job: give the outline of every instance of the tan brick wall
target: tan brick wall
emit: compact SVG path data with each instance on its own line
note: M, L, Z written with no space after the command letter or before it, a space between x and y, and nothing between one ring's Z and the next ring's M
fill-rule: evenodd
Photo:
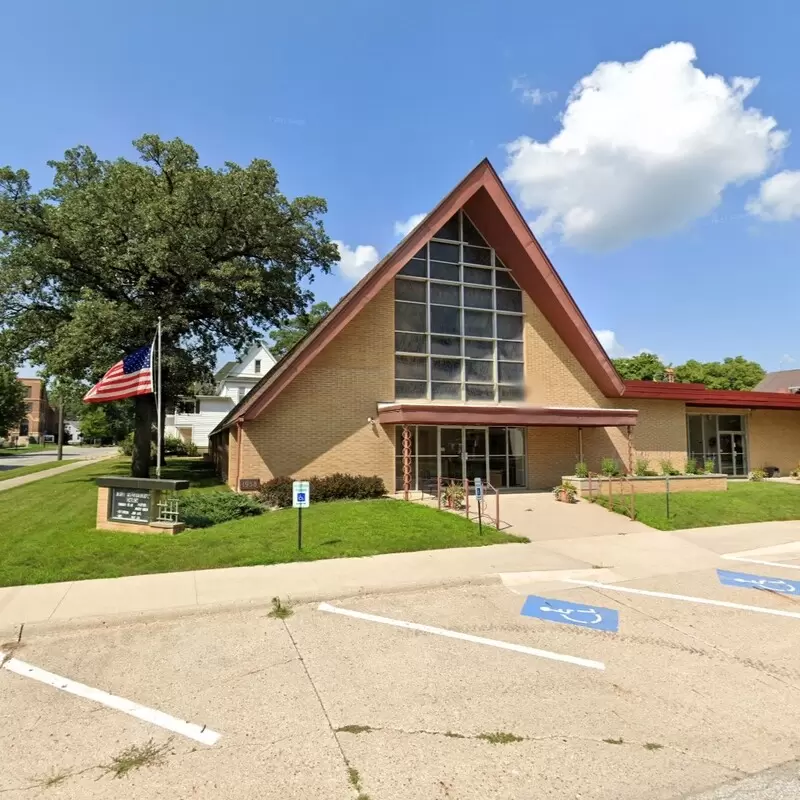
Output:
M670 479L670 493L681 492L727 491L728 485L727 476L702 476L689 478L677 476ZM628 481L613 479L611 489L612 495L616 497L622 496L628 499L631 485L636 494L666 493L666 478L633 478ZM599 493L606 497L609 495L609 480L595 477L592 481L592 492L595 496ZM589 497L589 480L572 480L578 491L578 496Z
M241 478L257 477L264 481L276 476L309 477L338 471L381 476L390 492L394 485L394 429L367 423L367 417L376 417L376 402L394 399L394 339L393 286L390 282L278 397L258 418L245 424ZM235 445L230 441L230 481L235 477Z
M766 466L777 466L784 476L797 467L800 460L800 412L790 411L753 410L748 417L749 463L750 469L760 468Z
M564 427L532 427L527 429L527 447L528 489L550 489L561 483L561 476L572 473L577 460L578 446L578 434L576 428Z

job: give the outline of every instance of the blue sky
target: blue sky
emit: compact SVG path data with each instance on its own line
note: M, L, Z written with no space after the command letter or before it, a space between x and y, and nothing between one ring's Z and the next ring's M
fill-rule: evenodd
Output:
M5 78L0 162L29 169L37 186L50 180L45 162L77 143L88 143L105 158L131 153L130 140L145 132L182 137L210 164L264 157L274 162L286 194L320 194L329 202L326 230L346 247L351 276L396 244L395 224L428 211L485 155L500 171L576 300L613 355L651 349L670 362L744 354L772 370L800 363L797 321L800 220L800 145L791 134L800 129L795 76L800 72L800 8L787 0L646 3L625 1L544 3L435 0L262 3L240 0L226 2L35 2L4 5L0 67ZM334 303L353 283L341 270L315 281L317 297ZM569 94L582 78L584 90Z

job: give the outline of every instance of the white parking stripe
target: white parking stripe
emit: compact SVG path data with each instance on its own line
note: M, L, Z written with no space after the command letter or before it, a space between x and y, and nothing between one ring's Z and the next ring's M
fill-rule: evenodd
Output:
M655 597L735 609L791 618L800 619L800 613L796 612L766 608L698 597L688 596L601 583L596 582L565 579L564 582L581 586L599 588L607 590Z
M336 607L327 603L320 603L319 610L351 617L358 619L399 627L490 646L593 669L605 670L605 663L533 648L518 644L500 641L427 625L404 621Z
M138 704L128 700L51 673L15 658L9 658L3 662L5 654L0 651L0 661L3 669L24 677L30 678L55 688L98 703L204 744L210 746L215 745L221 735L203 726L181 720L159 711Z
M785 568L796 569L800 569L800 565L794 564L788 564L764 560L752 559L729 555L721 555L722 559L740 562L771 566Z

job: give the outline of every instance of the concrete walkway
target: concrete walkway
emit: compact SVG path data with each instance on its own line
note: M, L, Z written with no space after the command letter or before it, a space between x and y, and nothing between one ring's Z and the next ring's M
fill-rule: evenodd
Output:
M0 492L4 491L39 480L74 470L86 466L90 463L116 457L119 453L117 447L111 448L99 448L90 456L69 459L62 466L0 481Z

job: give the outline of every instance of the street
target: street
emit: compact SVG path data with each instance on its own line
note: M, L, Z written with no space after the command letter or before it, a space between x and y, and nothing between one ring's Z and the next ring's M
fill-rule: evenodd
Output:
M0 455L0 472L13 469L19 467L54 462L57 458L57 449L31 450L20 450L19 454L9 455ZM101 447L83 447L66 444L63 448L63 461L80 460L94 460L107 456L111 450L115 450L117 448Z

